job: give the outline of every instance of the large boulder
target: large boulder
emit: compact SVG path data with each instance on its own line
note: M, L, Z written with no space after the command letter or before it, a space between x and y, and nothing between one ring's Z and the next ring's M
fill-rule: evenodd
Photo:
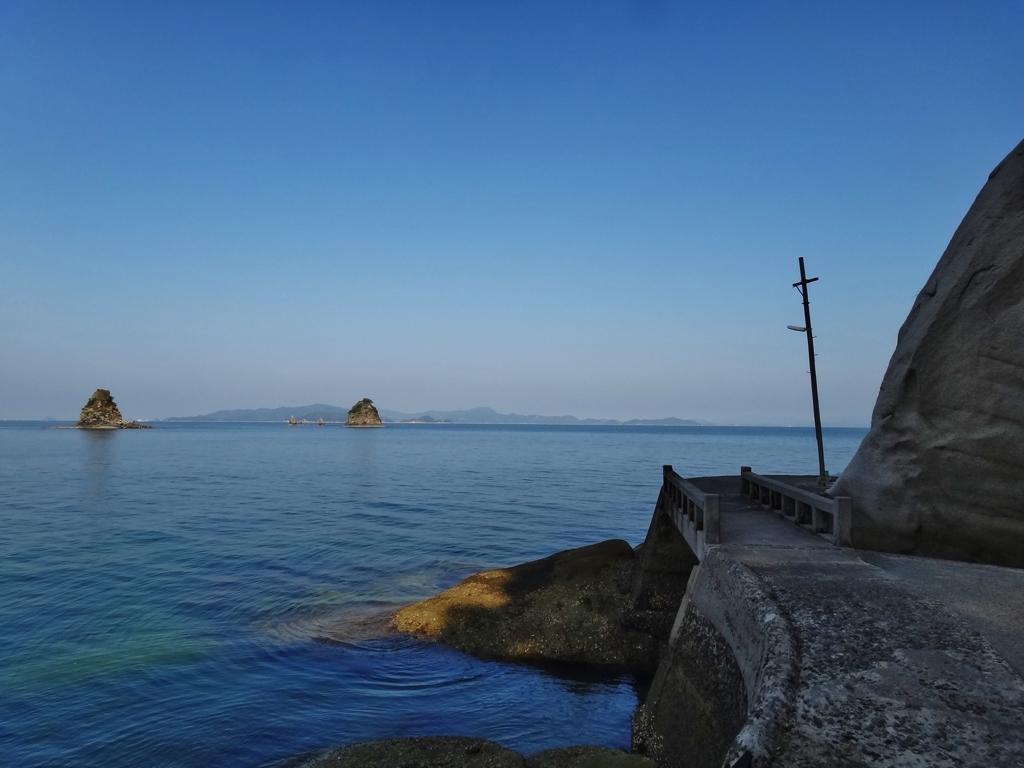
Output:
M621 750L585 745L578 745L569 747L558 748L532 754L526 758L526 768L656 768L656 762L641 755L627 753Z
M473 575L447 591L398 611L394 619L399 631L434 639L469 653L492 658L521 661L549 661L653 669L658 663L659 641L646 632L624 628L621 617L631 608L629 588L635 555L627 541L611 540L562 552L543 559Z
M868 434L832 492L853 497L853 543L855 547L1024 567L1024 141L995 168L949 244L899 332L897 346L883 380Z
M416 768L525 768L523 756L492 741L468 737L423 737L398 739L359 743L326 751L311 757L297 759L286 764L288 768Z
M584 745L554 749L536 753L526 758L492 741L472 737L441 736L437 737L404 738L354 744L295 759L285 764L286 768L580 768L655 768L654 761L618 750Z
M97 389L89 399L81 411L79 420L75 426L81 429L142 429L151 427L132 421L125 421L122 416L109 390L103 389Z

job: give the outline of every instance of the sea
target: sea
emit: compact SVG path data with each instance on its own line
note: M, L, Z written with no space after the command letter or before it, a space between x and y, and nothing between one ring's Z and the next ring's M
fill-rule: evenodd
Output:
M152 430L95 432L60 429L43 422L0 422L0 767L97 766L264 767L327 747L382 738L447 734L486 737L523 753L582 743L629 749L629 716L650 682L627 674L488 661L387 631L388 612L451 586L474 572L513 564L610 538L642 542L658 494L663 463L685 476L735 474L743 464L765 473L817 473L814 430L800 428L465 425L390 425L378 430L260 423L156 423ZM866 429L824 429L826 460L833 475L849 462Z

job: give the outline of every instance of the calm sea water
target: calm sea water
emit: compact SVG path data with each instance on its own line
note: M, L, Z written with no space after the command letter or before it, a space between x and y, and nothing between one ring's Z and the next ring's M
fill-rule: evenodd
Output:
M809 429L392 425L376 431L260 424L170 424L148 431L93 432L47 429L36 423L0 423L0 766L263 766L315 748L377 738L439 734L479 735L524 752L577 743L629 747L629 715L637 702L637 680L481 661L438 646L372 632L365 617L427 596L480 569L508 565L612 537L643 539L666 462L685 475L732 474L744 463L764 472L815 473L817 464L813 433ZM825 430L830 470L846 465L866 430Z

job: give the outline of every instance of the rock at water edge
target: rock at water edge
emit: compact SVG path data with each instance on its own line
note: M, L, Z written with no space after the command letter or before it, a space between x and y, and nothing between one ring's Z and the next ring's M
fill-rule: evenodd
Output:
M608 748L588 746L564 747L534 754L524 759L521 755L492 741L478 738L455 736L437 736L433 737L404 738L354 744L287 762L287 768L433 768L654 768L655 763L643 757Z
M651 670L656 666L660 642L648 633L623 627L621 619L631 606L629 586L635 555L627 541L611 540L567 551L510 568L488 571L469 577L451 589L397 612L395 619L399 631L423 636L480 656L519 661L548 661L605 665Z
M407 738L353 744L324 752L314 756L288 762L287 768L413 768L524 768L524 760L519 754L494 742L478 738L451 736Z

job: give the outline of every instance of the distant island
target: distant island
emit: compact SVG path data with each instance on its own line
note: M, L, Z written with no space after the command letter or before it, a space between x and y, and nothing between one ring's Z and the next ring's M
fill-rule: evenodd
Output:
M626 421L611 419L580 419L571 415L553 416L502 414L489 407L479 407L474 409L448 411L432 410L411 413L379 409L380 418L387 423L398 423L505 424L582 425L665 426L712 426L709 422L671 417L659 419L634 419ZM350 409L324 404L314 404L309 406L250 409L222 410L200 416L172 417L163 420L173 422L283 422L292 417L304 421L347 422Z
M79 420L75 425L76 429L97 430L130 429L150 429L151 427L132 420L124 420L109 390L103 389L97 389L87 401L81 411Z
M368 398L364 398L359 401L348 411L345 426L350 427L363 428L382 427L383 423L373 402Z

